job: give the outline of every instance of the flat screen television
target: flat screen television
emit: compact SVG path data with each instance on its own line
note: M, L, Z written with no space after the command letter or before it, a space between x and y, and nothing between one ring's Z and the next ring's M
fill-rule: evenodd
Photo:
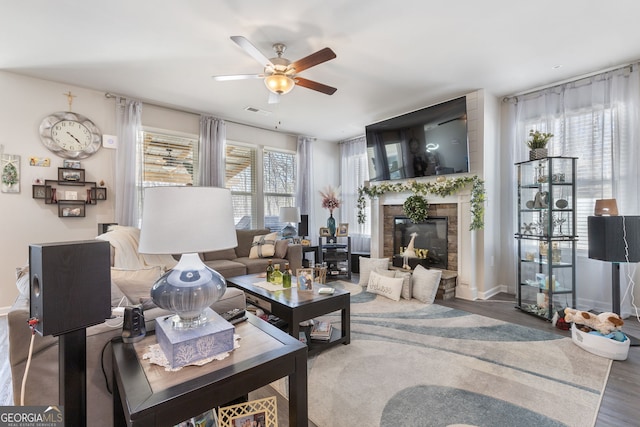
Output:
M366 126L366 135L369 175L371 181L391 180L469 172L469 159L467 129L466 97L460 97L446 102L428 107Z

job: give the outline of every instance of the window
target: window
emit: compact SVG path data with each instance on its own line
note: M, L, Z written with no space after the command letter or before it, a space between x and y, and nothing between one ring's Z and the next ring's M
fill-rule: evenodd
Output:
M256 215L257 211L257 205L256 149L249 147L227 143L226 148L225 182L227 188L231 191L234 208L234 220L237 229L248 229L257 227Z
M265 149L263 152L264 202L264 221L265 227L273 231L278 231L286 225L279 221L279 211L280 207L295 207L295 195L296 171L295 154L286 152Z
M228 141L226 148L226 188L231 189L234 205L234 219L238 229L260 228L265 227L277 232L285 225L279 222L279 207L286 207L295 206L296 168L296 153L266 148L250 146Z
M142 162L142 188L158 186L193 185L197 173L198 155L198 138L151 131L143 131L141 148Z
M528 129L550 129L546 126L551 122L551 129L546 131L554 134L552 147L555 152L548 155L562 155L579 158L576 172L577 216L578 220L576 228L579 238L576 248L588 251L588 230L586 218L592 215L596 199L610 198L613 193L612 178L611 174L613 169L612 161L613 157L612 136L616 132L613 109L609 108L595 115L590 111L585 110L569 112L561 119L555 119L542 121L533 121L525 124L524 130L528 133Z

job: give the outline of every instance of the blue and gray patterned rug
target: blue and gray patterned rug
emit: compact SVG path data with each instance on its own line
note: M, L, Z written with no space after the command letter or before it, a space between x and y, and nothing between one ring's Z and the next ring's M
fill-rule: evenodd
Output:
M344 282L331 282L335 287L343 287L352 293L351 316L351 344L333 348L309 359L309 418L320 427L361 426L586 426L593 425L610 367L610 361L584 351L573 344L569 338L436 305L426 305L416 300L396 302L362 291L359 286ZM339 316L327 316L335 325L340 322Z

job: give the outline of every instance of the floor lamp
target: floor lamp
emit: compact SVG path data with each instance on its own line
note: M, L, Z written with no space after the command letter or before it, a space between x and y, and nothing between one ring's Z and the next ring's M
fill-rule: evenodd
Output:
M588 221L588 258L610 262L612 270L612 311L620 315L621 311L620 278L620 263L635 263L640 262L640 216L589 216ZM638 339L627 335L631 341L631 345L638 346Z

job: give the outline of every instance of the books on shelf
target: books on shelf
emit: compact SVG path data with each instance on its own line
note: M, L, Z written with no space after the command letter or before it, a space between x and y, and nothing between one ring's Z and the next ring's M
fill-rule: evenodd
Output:
M316 321L310 333L310 339L317 340L326 341L330 340L332 329L331 323L328 321Z

